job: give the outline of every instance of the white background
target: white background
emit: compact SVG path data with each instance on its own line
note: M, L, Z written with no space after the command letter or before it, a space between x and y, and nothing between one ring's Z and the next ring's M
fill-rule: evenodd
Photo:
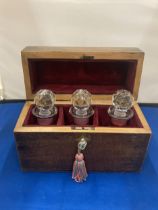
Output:
M139 95L139 102L158 102L158 0L85 0L0 0L0 73L4 89L5 98L10 99L20 99L25 98L25 93L20 54L21 49L28 45L67 46L82 46L86 47L91 46L96 46L100 47L104 46L113 47L138 47L145 51L145 59Z

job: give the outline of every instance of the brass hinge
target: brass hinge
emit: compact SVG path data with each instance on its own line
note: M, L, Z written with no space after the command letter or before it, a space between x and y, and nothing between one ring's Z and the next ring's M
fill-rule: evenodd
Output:
M90 56L84 55L80 57L80 59L87 60L93 60L94 58L94 56Z

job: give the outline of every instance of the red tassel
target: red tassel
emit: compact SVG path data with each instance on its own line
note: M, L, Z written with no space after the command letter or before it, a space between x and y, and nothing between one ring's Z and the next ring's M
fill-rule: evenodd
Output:
M78 153L77 155L76 153L75 160L73 166L72 179L73 179L77 182L81 182L86 181L87 176L88 176L85 164L84 157L82 153Z

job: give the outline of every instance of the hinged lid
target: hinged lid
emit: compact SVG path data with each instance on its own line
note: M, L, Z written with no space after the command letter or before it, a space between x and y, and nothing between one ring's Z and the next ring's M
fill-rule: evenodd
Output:
M125 89L130 90L136 100L138 96L138 93L143 62L144 54L142 51L137 48L66 48L56 47L58 48L50 47L27 47L22 50L22 59L26 92L27 99L33 99L35 93L40 89L45 88L50 89L57 94L57 100L69 100L73 91L79 88L86 89L92 93L94 99L110 99L112 94L119 89Z

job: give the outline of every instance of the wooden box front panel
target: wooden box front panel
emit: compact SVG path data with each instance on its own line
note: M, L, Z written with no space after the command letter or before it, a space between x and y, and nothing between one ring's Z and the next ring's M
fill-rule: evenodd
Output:
M135 171L139 170L143 162L146 152L149 141L150 135L148 134L139 134L103 133L88 133L88 136L89 139L87 147L84 153L87 169L89 171ZM45 133L41 132L15 133L16 142L21 164L22 170L39 171L67 171L72 170L72 167L75 155L77 151L77 143L76 139L79 135L76 133ZM87 134L84 133L85 137Z

